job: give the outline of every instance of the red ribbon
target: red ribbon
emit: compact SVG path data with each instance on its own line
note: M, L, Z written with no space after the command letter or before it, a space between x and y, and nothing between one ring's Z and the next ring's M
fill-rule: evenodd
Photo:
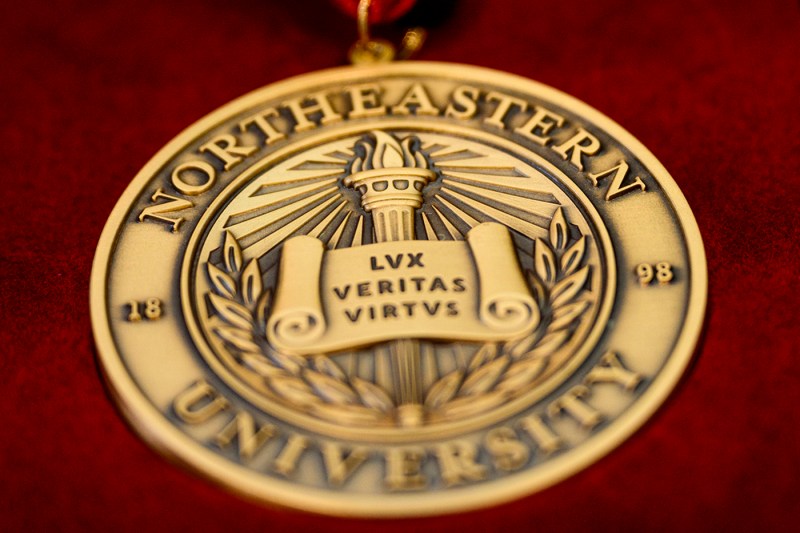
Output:
M399 18L409 11L415 5L415 0L372 0L369 12L369 21L372 23L385 23L393 21ZM354 18L356 19L359 0L332 0L337 7Z

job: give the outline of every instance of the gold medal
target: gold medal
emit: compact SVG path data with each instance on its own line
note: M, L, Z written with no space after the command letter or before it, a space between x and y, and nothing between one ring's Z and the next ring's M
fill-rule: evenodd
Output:
M488 506L543 488L590 464L628 437L664 401L690 360L703 320L707 281L702 241L689 208L671 177L651 154L619 126L579 101L535 82L491 70L452 64L406 62L335 69L301 76L260 89L211 114L174 139L137 175L110 217L97 248L91 287L93 325L103 370L122 411L140 435L166 455L239 492L275 504L322 513L364 516L428 515Z

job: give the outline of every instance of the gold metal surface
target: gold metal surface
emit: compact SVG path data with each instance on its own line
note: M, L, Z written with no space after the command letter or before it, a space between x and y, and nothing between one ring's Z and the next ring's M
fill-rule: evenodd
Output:
M370 36L369 23L369 11L371 4L371 0L360 0L357 10L357 19L358 39L351 47L348 53L350 62L355 65L367 65L375 63L385 63L390 62L396 58L402 60L411 58L423 45L427 37L427 32L424 28L416 27L407 30L402 39L400 52L396 52L395 47L387 41L382 39L375 39Z
M617 125L582 103L536 82L489 70L457 65L410 62L318 72L269 86L233 102L192 126L163 149L136 177L113 212L99 243L92 276L92 319L102 367L117 401L134 428L162 453L239 492L272 503L322 513L367 516L402 516L447 513L494 504L548 486L603 456L642 424L668 395L691 357L705 310L706 274L702 243L691 212L670 176L648 151Z

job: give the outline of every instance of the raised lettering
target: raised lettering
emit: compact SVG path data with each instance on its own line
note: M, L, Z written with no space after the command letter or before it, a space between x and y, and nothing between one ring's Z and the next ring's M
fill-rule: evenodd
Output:
M536 106L534 109L534 114L521 126L514 129L514 132L542 146L546 145L551 141L550 137L546 136L554 126L560 127L564 124L565 118L542 107Z
M301 455L306 448L308 443L307 439L297 434L293 434L289 436L285 445L272 465L273 470L282 475L289 476L295 469Z
M494 465L497 470L508 472L518 470L528 461L530 454L528 447L518 439L514 430L509 427L502 426L491 430L487 434L485 443Z
M486 96L486 102L497 101L498 104L492 114L484 119L484 123L494 126L501 129L505 129L505 120L512 107L518 107L520 111L524 111L528 105L525 101L505 94L494 92L489 92Z
M549 454L557 450L563 446L563 440L546 425L539 415L530 415L521 419L519 423L522 429L528 434L538 447L543 454Z
M398 104L392 107L392 112L397 115L410 115L412 111L412 106L416 106L416 115L424 115L435 116L439 114L439 110L433 105L427 92L422 84L416 82L406 93Z
M276 428L268 423L258 427L252 415L245 411L239 411L226 427L214 437L214 441L218 447L223 448L229 445L234 439L238 439L238 449L239 457L244 460L250 459L276 433Z
M386 106L380 105L380 100L381 88L376 84L365 84L354 86L347 89L350 97L351 105L351 110L347 117L353 119L380 116L386 114L387 110Z
M176 397L173 403L173 409L176 415L186 423L194 425L202 423L210 419L215 415L228 408L230 404L220 393L204 380L201 380L196 382Z
M424 449L417 447L406 447L402 448L392 448L387 451L385 456L386 462L386 472L384 483L387 488L394 491L417 490L424 488L427 484L427 479L421 474L422 466L425 455Z
M486 477L486 467L475 462L478 448L469 442L460 440L444 443L435 447L435 453L438 460L443 482L447 486L453 486L469 481L478 481Z
M572 388L563 395L551 403L548 407L548 415L554 417L560 414L568 414L577 421L582 426L587 429L591 429L603 420L603 415L582 400L589 395L589 389L583 385L579 385Z
M565 160L569 159L570 163L582 171L583 168L582 155L590 156L598 152L601 146L599 140L589 132L582 128L578 128L578 132L573 136L560 145L552 148L556 152ZM589 144L583 144L586 140Z
M285 134L277 130L267 119L278 116L277 109L270 108L265 111L244 120L239 123L239 128L243 133L250 125L254 125L265 137L264 144L269 145L286 138Z
M172 171L171 180L176 189L183 194L191 196L200 194L208 190L214 185L216 177L216 169L210 164L203 161L192 161L181 164ZM194 174L194 179L186 179Z
M605 197L606 201L610 201L629 192L638 187L642 192L646 191L646 185L638 175L630 183L623 185L626 176L630 166L623 159L618 165L607 170L592 174L588 174L586 178L590 179L594 186L599 187L601 180L613 173L610 184Z
M138 217L139 223L149 218L157 220L170 225L173 233L177 232L184 219L183 217L171 218L164 216L164 214L182 210L193 207L193 203L187 200L179 198L163 193L162 189L158 188L150 199L154 202L163 199L167 199L169 201L144 208Z
M464 120L472 118L476 113L478 109L477 102L480 92L477 88L466 86L459 86L454 91L450 103L445 111L445 116Z
M335 112L324 91L309 95L304 98L297 98L283 102L282 106L288 108L291 113L296 123L295 130L299 132L310 130L319 126L316 123L310 120L310 117L318 113L322 114L319 122L323 125L331 124L342 121L342 116ZM302 105L306 101L311 102L309 105Z
M225 170L229 170L243 160L243 158L253 153L258 148L254 146L239 146L238 141L233 135L227 134L215 137L210 141L200 146L199 152L209 152L219 159L224 163Z
M321 444L322 454L327 476L328 483L333 486L342 486L359 465L360 466L368 457L368 448L361 446L354 447L350 452L346 454L342 447L335 443L331 442L326 442Z

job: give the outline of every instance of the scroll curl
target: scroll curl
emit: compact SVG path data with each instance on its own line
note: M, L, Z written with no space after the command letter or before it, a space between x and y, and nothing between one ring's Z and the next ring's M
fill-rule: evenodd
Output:
M305 310L291 309L279 314L273 314L270 320L270 331L272 335L273 342L280 345L297 346L302 346L319 338L325 332L325 325L322 313L312 309Z
M498 223L488 222L474 227L467 235L467 240L470 247L480 283L480 320L489 327L497 331L529 332L537 326L540 320L539 309L531 295L516 261L508 259L515 257L512 239L507 229Z
M308 345L323 335L327 328L319 292L319 282L324 249L322 242L317 239L306 236L299 236L287 240L284 244L281 256L280 271L281 278L276 295L274 307L267 323L267 332L272 343L279 349L293 349Z
M517 331L521 329L530 330L538 320L538 308L523 296L515 294L513 295L495 295L488 300L481 302L480 319L493 329L500 331Z

